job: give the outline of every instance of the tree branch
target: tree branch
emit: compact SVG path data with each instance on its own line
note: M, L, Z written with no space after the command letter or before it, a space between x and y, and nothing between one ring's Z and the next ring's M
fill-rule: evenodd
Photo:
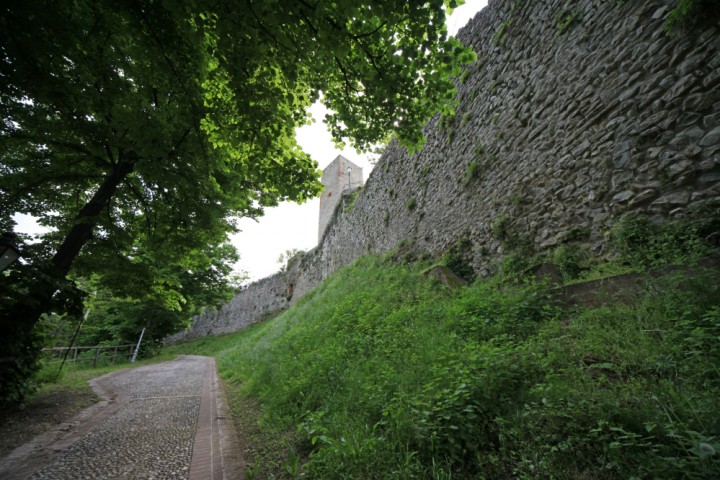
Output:
M97 191L76 216L74 224L66 236L51 262L58 275L65 277L69 271L72 264L83 246L91 239L94 226L101 211L107 206L123 179L132 172L138 159L134 154L125 154L121 151L119 157L119 162L105 178Z

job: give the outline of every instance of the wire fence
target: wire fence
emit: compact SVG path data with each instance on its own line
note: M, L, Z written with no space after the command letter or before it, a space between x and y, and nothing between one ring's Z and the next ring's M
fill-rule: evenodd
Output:
M133 354L135 346L133 343L129 345L95 346L84 346L62 347L47 348L43 349L46 364L50 364L61 363L67 355L66 363L73 364L92 363L93 368L100 364L110 364L114 365L117 362L129 362Z

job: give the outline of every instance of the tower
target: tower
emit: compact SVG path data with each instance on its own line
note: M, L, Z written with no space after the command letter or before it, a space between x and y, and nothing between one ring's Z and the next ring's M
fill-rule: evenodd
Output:
M344 195L363 185L363 179L362 168L341 155L338 155L323 171L321 181L325 188L320 198L319 226L318 233L318 241L320 241L331 220L336 207Z

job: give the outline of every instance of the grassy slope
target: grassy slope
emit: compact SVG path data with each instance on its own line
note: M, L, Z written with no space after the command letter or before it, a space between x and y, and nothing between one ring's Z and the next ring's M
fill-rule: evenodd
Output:
M477 282L455 294L421 275L422 266L392 265L370 256L328 278L315 292L276 318L233 335L205 339L168 348L166 352L215 355L237 419L249 445L248 474L252 478L374 479L450 478L720 478L720 419L717 414L720 396L720 292L702 279L680 289L667 278L663 289L652 288L633 306L560 310L551 306L541 287L529 285L503 293L494 282Z

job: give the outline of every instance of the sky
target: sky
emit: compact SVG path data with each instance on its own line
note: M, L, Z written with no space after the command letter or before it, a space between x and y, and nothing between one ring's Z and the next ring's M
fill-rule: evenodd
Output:
M319 210L319 199L314 199L301 205L289 202L282 203L277 207L266 209L264 216L255 221L251 219L241 219L237 224L241 231L231 237L231 241L237 248L241 257L235 268L238 272L245 271L250 282L270 275L278 271L281 265L278 261L280 255L290 249L309 250L317 245L317 237ZM326 111L322 105L316 104L310 110L316 122L297 129L297 139L300 146L318 162L319 168L323 169L340 154L362 167L364 180L367 179L373 167L371 160L377 159L378 155L360 155L351 149L339 150L334 146L330 135L322 121ZM487 0L466 0L466 4L456 9L447 21L449 34L454 34L487 4ZM16 231L29 234L38 234L44 230L29 216L19 215L15 217L18 222Z

